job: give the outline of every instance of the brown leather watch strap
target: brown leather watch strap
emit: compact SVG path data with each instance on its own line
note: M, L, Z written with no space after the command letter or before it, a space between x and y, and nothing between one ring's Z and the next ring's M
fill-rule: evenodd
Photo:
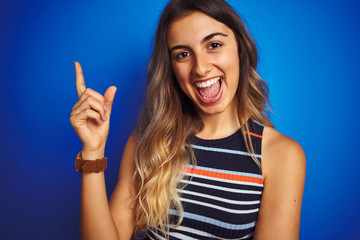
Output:
M81 151L77 156L75 162L76 171L82 173L98 173L105 170L107 167L107 158L104 157L104 158L93 160L83 160L81 156Z

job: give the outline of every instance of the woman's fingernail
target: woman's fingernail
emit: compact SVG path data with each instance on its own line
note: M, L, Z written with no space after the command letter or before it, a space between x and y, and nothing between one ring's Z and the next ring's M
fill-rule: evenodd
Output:
M105 103L104 106L104 110L108 109L107 108Z

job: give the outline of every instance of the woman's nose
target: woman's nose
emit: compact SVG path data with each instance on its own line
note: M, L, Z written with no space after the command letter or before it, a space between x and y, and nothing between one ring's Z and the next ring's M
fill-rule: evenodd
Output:
M199 77L204 77L210 72L212 67L210 59L210 55L209 57L208 54L204 53L200 53L195 55L193 68L192 71L193 74Z

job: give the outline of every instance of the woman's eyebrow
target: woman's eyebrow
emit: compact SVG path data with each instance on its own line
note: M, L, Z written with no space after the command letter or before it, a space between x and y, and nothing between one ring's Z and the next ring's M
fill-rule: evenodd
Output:
M169 50L170 54L173 50L180 49L190 49L190 47L186 45L177 45L173 47Z
M210 34L203 38L203 41L202 39L201 44L206 43L204 42L208 41L214 37L219 35L222 36L226 37L229 36L225 34L220 32L218 32Z
M212 33L208 35L201 40L201 44L202 44L208 41L214 37L219 35L222 36L226 37L229 36L223 33L217 32L216 33ZM186 45L177 45L173 47L169 50L170 54L173 50L180 49L190 49L190 47Z

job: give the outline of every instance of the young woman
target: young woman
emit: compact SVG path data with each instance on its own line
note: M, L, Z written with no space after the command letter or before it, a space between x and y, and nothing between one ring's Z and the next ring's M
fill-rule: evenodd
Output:
M257 73L257 52L256 47L241 19L229 5L222 0L173 0L165 7L157 29L153 52L148 71L148 84L146 101L135 132L129 138L122 157L118 182L109 202L106 197L104 175L104 152L109 126L109 120L116 87L109 87L104 96L86 87L80 64L75 62L76 76L76 85L79 98L72 111L70 120L84 147L76 160L78 171L82 171L81 233L84 239L130 239L133 234L145 232L146 239L287 239L298 239L302 198L305 176L305 157L302 149L298 143L275 130L267 118L265 112L268 96L267 86Z

